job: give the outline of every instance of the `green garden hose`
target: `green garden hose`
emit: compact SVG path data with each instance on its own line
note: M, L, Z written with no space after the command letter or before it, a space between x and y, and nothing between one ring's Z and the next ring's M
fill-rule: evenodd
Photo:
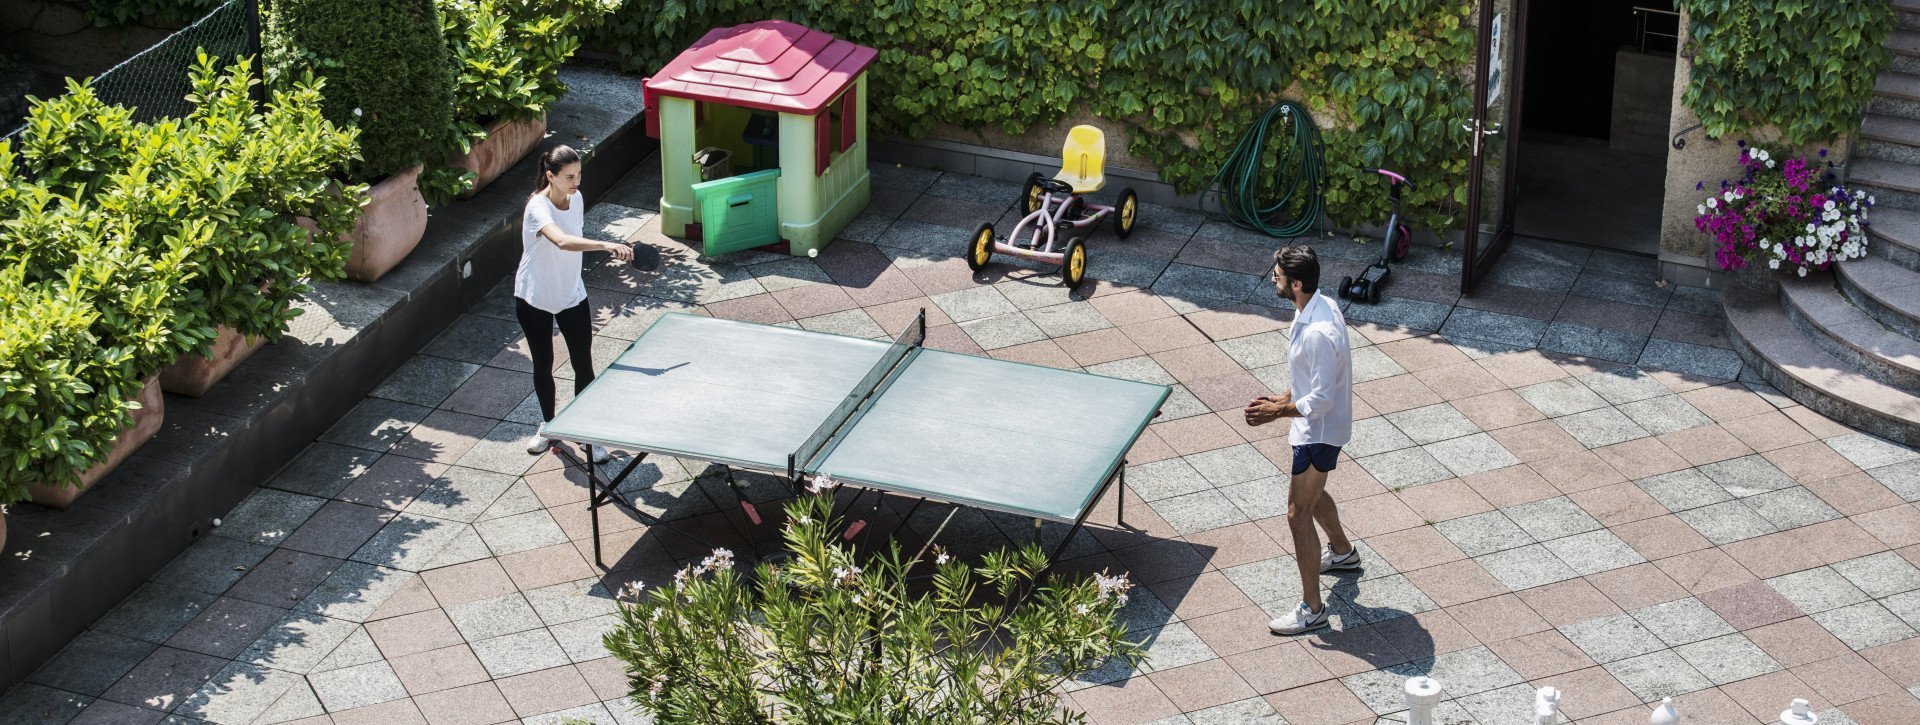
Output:
M1223 213L1235 225L1275 237L1289 238L1307 235L1321 218L1324 207L1324 172L1323 150L1317 128L1305 108L1290 101L1282 101L1263 113L1243 135L1208 188L1217 189ZM1263 204L1261 198L1263 154L1275 126L1291 134L1291 142L1280 146L1274 165L1275 181L1270 187L1281 196L1271 203ZM1291 207L1298 207L1301 213L1291 221L1283 221L1282 216Z

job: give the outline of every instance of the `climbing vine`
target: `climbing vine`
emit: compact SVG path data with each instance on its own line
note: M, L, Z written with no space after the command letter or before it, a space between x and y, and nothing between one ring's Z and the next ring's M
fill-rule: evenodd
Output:
M1701 118L1708 136L1718 137L1744 133L1763 126L1778 126L1786 143L1800 145L1832 139L1855 131L1872 96L1875 77L1891 60L1884 44L1895 20L1887 0L1679 0L1687 13L1694 68L1682 102Z
M1360 173L1361 166L1391 166L1422 183L1403 200L1424 225L1441 231L1459 227L1465 203L1467 139L1458 124L1471 113L1470 75L1474 49L1473 4L1446 0L1308 1L1206 0L1178 3L1146 3L1109 0L882 0L867 3L797 0L769 13L766 4L736 0L668 0L656 3L628 2L588 45L615 52L628 72L653 73L709 29L774 17L788 19L880 51L870 76L872 124L877 132L919 136L938 123L1019 133L1055 124L1080 109L1127 128L1132 154L1158 165L1159 175L1187 194L1209 182L1246 127L1280 98L1295 99L1310 108L1326 131L1328 215L1335 224L1377 223L1386 216L1386 196L1377 176Z

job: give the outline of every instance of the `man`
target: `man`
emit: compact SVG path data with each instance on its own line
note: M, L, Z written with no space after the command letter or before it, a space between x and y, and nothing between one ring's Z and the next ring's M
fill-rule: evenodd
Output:
M1298 562L1303 601L1293 613L1270 622L1270 631L1282 635L1295 635L1328 626L1328 616L1318 583L1324 571L1359 568L1361 559L1341 526L1335 502L1324 492L1328 473L1335 468L1340 450L1351 438L1352 418L1351 359L1345 320L1335 301L1317 292L1321 267L1311 247L1290 245L1275 252L1272 278L1280 297L1291 302L1297 311L1289 334L1290 389L1281 395L1255 398L1243 412L1248 425L1260 426L1282 418L1291 418L1289 440L1293 450L1287 516ZM1327 532L1328 544L1323 552L1315 521Z

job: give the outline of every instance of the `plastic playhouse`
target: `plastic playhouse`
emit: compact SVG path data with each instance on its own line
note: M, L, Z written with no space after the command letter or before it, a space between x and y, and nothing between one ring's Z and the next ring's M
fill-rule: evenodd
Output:
M867 70L877 51L787 21L771 20L712 30L644 83L648 134L659 139L662 164L661 222L663 234L700 241L707 255L778 245L789 254L806 255L823 247L869 203L870 189L866 144Z

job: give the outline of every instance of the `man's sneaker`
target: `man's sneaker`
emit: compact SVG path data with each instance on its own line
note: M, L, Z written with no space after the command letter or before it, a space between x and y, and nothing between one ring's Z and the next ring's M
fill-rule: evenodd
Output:
M1296 635L1326 627L1329 625L1327 608L1324 603L1320 612L1312 612L1303 601L1291 615L1272 620L1269 625L1271 632L1278 635Z
M528 439L527 452L533 455L538 455L546 453L557 441L549 438L537 431L533 436Z
M1324 548L1320 563L1321 572L1340 570L1358 569L1361 565L1361 559L1358 553L1357 546L1342 554L1333 554L1330 544Z

